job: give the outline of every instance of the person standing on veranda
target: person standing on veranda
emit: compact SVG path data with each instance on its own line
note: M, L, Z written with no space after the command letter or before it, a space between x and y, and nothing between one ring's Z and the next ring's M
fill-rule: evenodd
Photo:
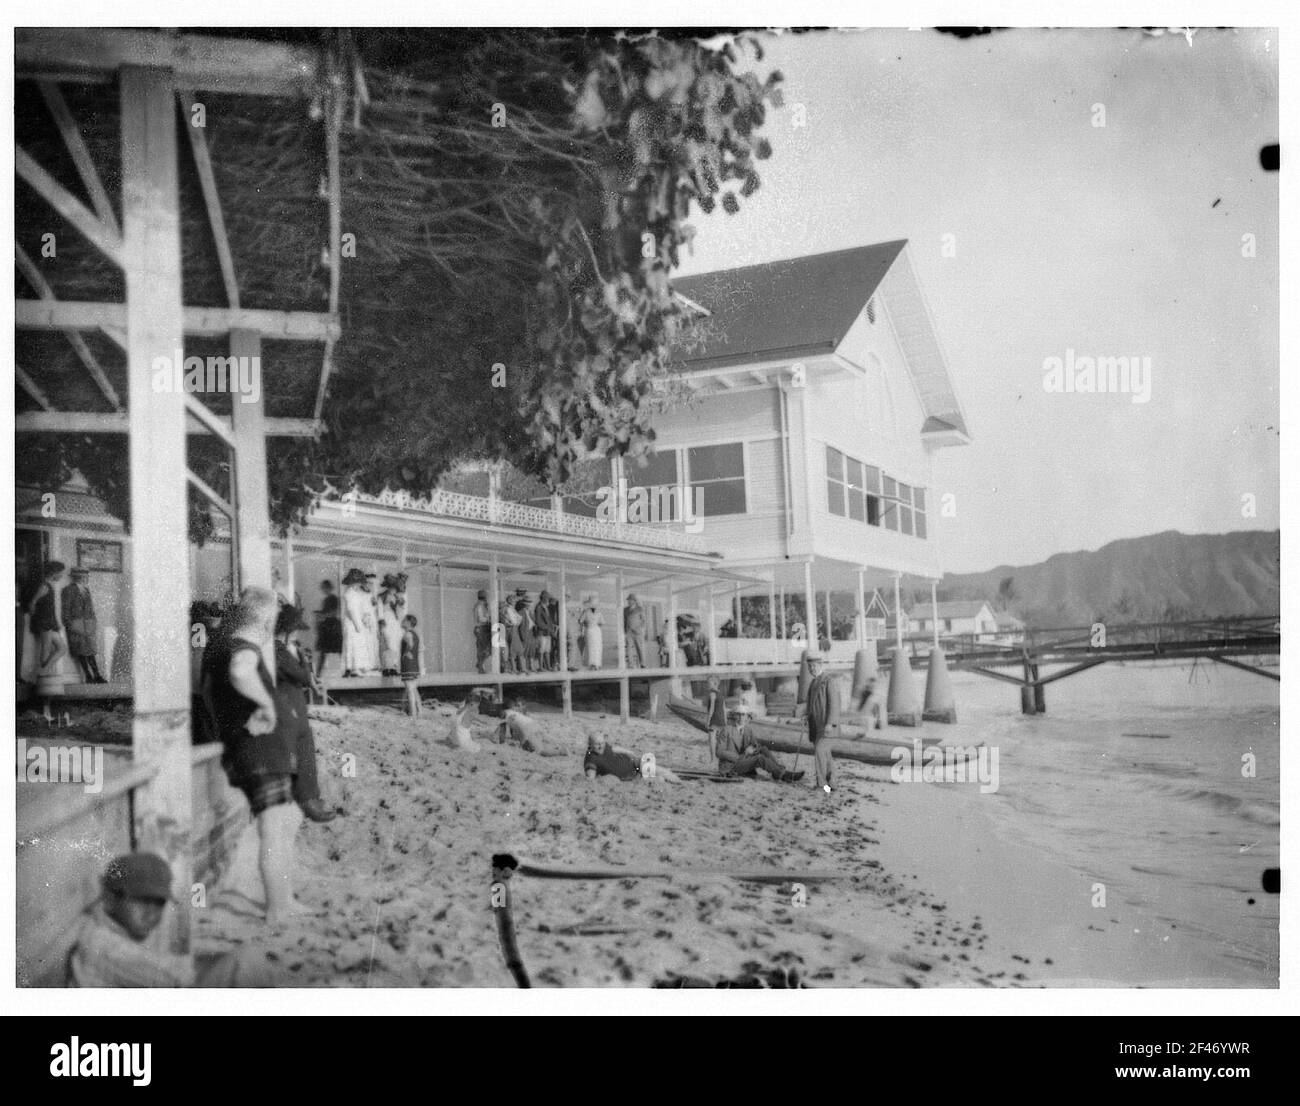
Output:
M644 668L644 638L646 626L645 614L635 594L629 593L623 614L626 650L627 667Z
M377 666L371 597L365 586L366 577L359 569L353 568L345 575L343 603L344 613L343 627L344 633L343 676L348 677L366 675L374 671Z
M599 669L603 668L603 617L598 608L596 599L593 595L590 599L581 619L586 645L586 662L588 668Z
M63 591L61 599L62 620L66 630L69 653L79 665L86 683L103 684L107 682L100 672L97 663L97 649L98 627L92 596L88 585L89 573L86 569L77 568L70 571L71 583Z

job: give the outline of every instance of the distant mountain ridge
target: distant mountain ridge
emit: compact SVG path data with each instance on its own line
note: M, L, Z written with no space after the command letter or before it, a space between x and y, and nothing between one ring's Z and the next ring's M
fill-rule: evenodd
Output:
M1007 609L1034 627L1083 624L1094 620L1137 621L1276 614L1280 612L1280 530L1187 535L1174 530L1109 543L1097 550L1055 554L1042 563L1025 566L1002 565L980 573L948 574L939 585L942 599L986 599L995 610Z

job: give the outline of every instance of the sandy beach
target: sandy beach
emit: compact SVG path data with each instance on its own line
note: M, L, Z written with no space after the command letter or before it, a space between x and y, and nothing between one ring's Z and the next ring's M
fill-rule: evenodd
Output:
M1022 928L999 932L971 902L991 903L1003 888L939 897L903 853L892 854L884 838L923 840L925 825L962 809L958 795L891 784L887 770L842 762L838 793L827 797L809 784L587 781L580 770L584 727L601 726L618 744L655 753L661 765L704 768L708 757L702 735L681 723L635 720L620 728L616 717L537 715L548 742L569 754L545 758L490 741L495 722L482 718L473 723L480 753L457 752L444 743L449 709L411 721L391 707L313 708L322 771L330 797L346 805L348 816L299 832L301 900L312 913L277 933L267 932L251 899L256 893L247 847L209 909L199 914L195 940L200 948L265 947L271 979L280 986L511 986L489 906L490 858L501 851L541 866L667 868L676 877L572 882L516 877L512 885L520 951L535 986L649 986L681 977L714 981L756 970L789 969L810 986L1024 986L1045 982L1053 966L1052 950ZM747 883L713 872L759 868L843 872L843 880L807 886L805 905L795 905L792 886ZM355 758L355 778L339 775L347 756ZM945 829L963 836L971 827L957 821Z

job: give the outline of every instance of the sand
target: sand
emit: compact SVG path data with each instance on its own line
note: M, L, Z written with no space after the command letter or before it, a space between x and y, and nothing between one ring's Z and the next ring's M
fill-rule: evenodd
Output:
M678 721L654 722L534 712L549 748L568 750L568 756L543 757L493 741L494 719L471 721L479 752L456 751L446 743L452 709L434 709L415 722L391 707L312 708L326 798L344 804L348 814L328 824L305 824L298 837L300 900L311 913L271 932L260 918L251 830L226 881L196 920L196 948L264 951L270 981L277 986L514 986L499 946L489 898L492 855L505 852L537 865L672 869L678 877L569 882L516 876L511 883L520 954L535 986L647 986L681 977L713 982L756 970L787 969L811 987L1024 986L1042 982L1052 951L1007 946L978 913L935 897L916 872L882 862L884 833L920 839L946 789L893 785L886 769L840 763L840 787L831 797L802 784L586 780L580 764L586 729L600 725L613 741L673 767L708 767L703 735ZM844 880L807 886L802 906L791 885L742 882L713 872L759 868L836 870ZM932 793L925 804L900 797L908 791Z

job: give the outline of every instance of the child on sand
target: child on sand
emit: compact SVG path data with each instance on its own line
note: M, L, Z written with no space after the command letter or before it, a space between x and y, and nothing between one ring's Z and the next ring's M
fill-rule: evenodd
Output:
M68 961L68 986L80 988L159 988L257 986L261 982L248 978L235 954L227 952L187 956L158 951L145 943L163 919L166 907L172 900L172 873L166 861L152 852L123 855L110 862L103 877L101 897L83 918Z
M416 681L421 674L421 647L419 635L416 631L417 619L415 615L406 615L402 621L403 632L400 645L400 673L405 687L407 713L412 717L418 717L421 712L421 701Z
M458 750L468 752L478 752L480 747L473 737L468 725L468 719L471 714L477 713L478 699L472 695L456 712L451 719L447 739L447 743Z

